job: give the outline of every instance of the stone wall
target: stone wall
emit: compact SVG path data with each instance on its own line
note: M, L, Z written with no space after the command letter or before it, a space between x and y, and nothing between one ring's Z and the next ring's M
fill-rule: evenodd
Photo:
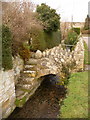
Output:
M1 115L0 113L0 118L5 118L14 110L15 106L14 101L15 103L15 91L14 76L14 71L13 70L5 71L5 73L2 69L0 72L0 80L1 78L0 83L0 111Z
M37 70L37 77L43 76L49 74L57 74L61 72L62 72L63 66L67 67L68 65L69 69L69 72L82 71L84 67L84 47L83 40L84 39L80 38L76 46L75 47L75 48L71 53L70 50L68 50L64 49L62 45L61 44L58 46L51 49L47 49L47 50L43 52L39 51L39 50L35 53L34 58L38 59Z
M15 86L18 82L18 80L20 76L20 72L22 71L24 66L24 62L23 59L21 59L19 55L15 56L13 59L13 64L14 74L14 78Z
M73 52L73 59L74 59L76 63L76 67L75 71L82 71L84 68L84 45L83 38L80 38L80 39L76 46L74 51Z
M16 107L15 103L16 97L15 88L15 84L17 84L18 79L20 76L20 71L24 70L23 69L23 64L24 66L23 60L19 57L21 56L15 56L17 57L13 58L13 68L12 70L4 71L3 72L3 68L0 72L0 119L3 118L5 118L10 115L15 108Z

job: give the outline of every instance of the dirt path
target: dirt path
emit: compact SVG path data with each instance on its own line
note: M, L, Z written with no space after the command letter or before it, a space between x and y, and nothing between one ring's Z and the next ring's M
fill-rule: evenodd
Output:
M16 108L14 112L11 114L7 120L10 118L57 118L57 115L59 115L60 106L59 105L59 100L64 98L66 93L66 91L64 87L61 87L57 88L57 87L52 85L51 83L47 82L43 81L45 82L42 82L41 86L37 89L36 93L32 96L32 98L27 101L27 103L22 107L24 108Z

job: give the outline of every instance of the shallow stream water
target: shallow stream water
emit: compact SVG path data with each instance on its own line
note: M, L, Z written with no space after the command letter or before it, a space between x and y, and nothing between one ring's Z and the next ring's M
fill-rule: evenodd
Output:
M29 99L23 107L24 108L16 108L13 113L9 116L7 120L11 119L12 118L57 118L57 117L60 113L60 109L61 105L60 107L59 102L60 100L65 98L66 90L63 86L58 86L58 87L50 82L53 80L49 81L51 80L44 80L41 85L36 91L34 95Z

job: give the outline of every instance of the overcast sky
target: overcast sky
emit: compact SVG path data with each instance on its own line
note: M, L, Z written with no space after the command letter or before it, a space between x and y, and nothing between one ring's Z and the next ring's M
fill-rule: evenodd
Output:
M32 0L32 2L34 2L36 4L46 3L48 5L57 10L57 14L58 12L61 16L61 21L71 21L72 19L72 15L73 17L73 21L76 22L84 22L86 17L88 13L88 3L90 0Z

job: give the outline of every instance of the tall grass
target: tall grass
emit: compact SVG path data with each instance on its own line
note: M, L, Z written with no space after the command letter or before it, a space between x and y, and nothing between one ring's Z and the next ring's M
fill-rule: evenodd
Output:
M60 113L60 118L88 118L88 72L81 72L77 73L73 73L70 78L69 81L69 83L67 87L67 92L68 90L66 98L64 101L63 105L61 107L61 111L60 109L61 115Z

